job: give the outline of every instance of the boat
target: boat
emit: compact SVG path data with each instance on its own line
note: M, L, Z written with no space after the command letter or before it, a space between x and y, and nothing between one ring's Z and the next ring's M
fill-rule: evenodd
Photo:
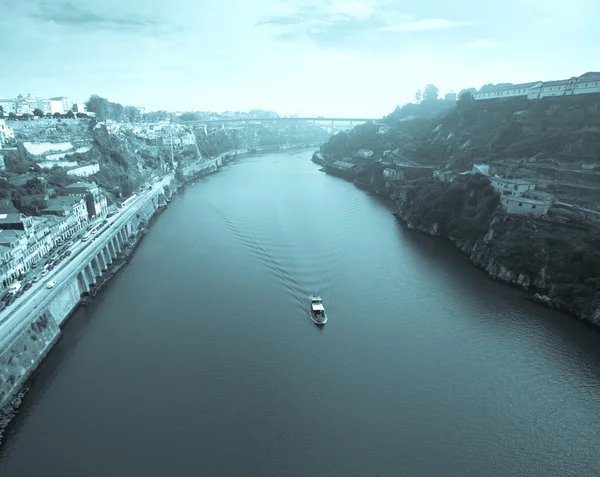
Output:
M311 303L310 301L311 306L310 310L311 314L311 320L318 325L324 325L327 321L327 315L323 305L322 300L318 295L314 294L311 298Z

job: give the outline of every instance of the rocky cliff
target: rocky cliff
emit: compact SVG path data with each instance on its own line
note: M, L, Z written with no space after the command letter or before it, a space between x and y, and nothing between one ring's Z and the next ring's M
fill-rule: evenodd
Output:
M412 118L408 121L400 109L380 123L360 126L345 134L336 134L312 159L332 172L343 161L350 169L349 178L374 192L391 197L399 204L395 215L411 229L450 240L476 266L493 278L523 288L535 300L561 309L600 327L600 226L596 218L553 207L546 217L507 215L499 205L500 197L484 175L460 175L456 172L471 170L474 163L484 163L499 174L514 177L526 177L535 181L540 189L562 192L560 199L594 208L600 203L600 156L600 94L577 98L550 98L538 101L517 100L492 103L464 103L438 114L414 115L415 105L411 108ZM432 170L453 171L451 179L443 181L432 178Z

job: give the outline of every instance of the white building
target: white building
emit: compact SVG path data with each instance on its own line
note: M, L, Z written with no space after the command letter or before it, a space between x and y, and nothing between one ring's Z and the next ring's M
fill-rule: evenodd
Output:
M490 179L492 187L498 191L502 196L519 196L528 191L535 189L535 184L529 181L522 179L514 179L502 178L497 176Z
M501 196L501 205L508 213L515 214L528 214L541 216L546 214L553 202L550 200L537 200L519 196Z
M485 164L473 164L472 170L471 173L474 174L481 174L485 176L490 176L489 171L489 165Z
M81 177L87 177L96 173L100 171L99 164L91 164L72 169L67 171L67 175Z
M9 127L4 119L0 119L0 147L2 147L5 142L10 139L14 139L14 133L13 129Z
M574 77L565 80L551 81L545 82L541 81L519 84L512 84L486 85L474 94L474 100L481 100L502 99L520 97L530 99L538 99L549 96L564 96L580 94L600 93L600 72L588 72L578 77Z
M54 113L64 114L63 102L59 100L42 99L39 103L39 107L43 112L45 114L56 114Z

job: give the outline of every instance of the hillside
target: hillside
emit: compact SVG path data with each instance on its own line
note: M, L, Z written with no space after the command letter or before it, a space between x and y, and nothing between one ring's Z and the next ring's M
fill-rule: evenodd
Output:
M339 133L320 149L323 156L332 160L349 158L358 163L371 163L383 158L385 151L395 151L395 161L432 166L441 170L467 171L476 163L489 164L491 173L503 176L529 178L539 182L539 187L583 205L596 207L600 196L600 93L577 96L546 98L536 101L513 99L495 102L474 102L459 104L449 111L440 109L436 114L419 114L420 105L409 105L396 111L380 122L357 126L348 134ZM359 149L372 150L374 154L367 161L360 157ZM402 113L406 108L411 114Z
M547 98L538 101L508 100L497 102L465 102L446 112L422 114L412 104L410 116L398 110L379 123L360 125L347 134L340 133L332 137L313 158L331 173L339 174L377 193L391 197L398 205L396 216L411 229L450 240L475 265L492 277L528 290L536 300L561 309L600 327L600 215L555 203L544 216L508 215L500 205L500 195L491 185L490 179L480 174L458 175L463 171L471 171L473 163L489 165L490 173L512 178L525 178L534 182L537 190L552 192L562 201L600 211L600 95L591 95ZM447 180L436 180L436 171L453 171Z

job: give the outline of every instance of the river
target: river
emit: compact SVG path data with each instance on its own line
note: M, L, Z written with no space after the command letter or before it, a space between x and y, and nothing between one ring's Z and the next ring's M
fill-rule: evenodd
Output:
M306 151L243 158L185 191L157 218L130 263L106 286L90 307L77 309L64 328L64 334L35 375L19 413L7 431L0 453L1 477L44 475L87 476L243 475L304 476L600 476L600 335L579 321L524 300L522 292L490 280L447 243L408 231L390 215L391 204L356 188L353 184L321 173ZM316 291L322 295L330 321L320 330L308 316L308 296Z

